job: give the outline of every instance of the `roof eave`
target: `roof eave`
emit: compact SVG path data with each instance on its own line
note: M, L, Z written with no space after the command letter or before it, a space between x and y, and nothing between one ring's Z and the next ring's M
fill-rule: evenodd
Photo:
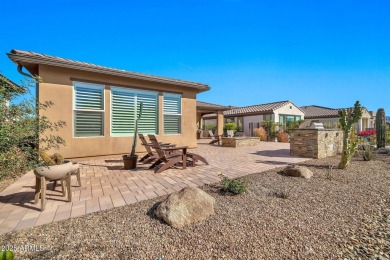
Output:
M59 67L65 68L85 71L104 74L134 79L151 81L161 83L169 84L197 89L198 93L210 90L210 86L203 84L198 84L190 82L179 81L171 79L159 77L143 74L142 75L126 71L120 71L113 69L102 67L92 67L87 65L87 64L68 62L66 60L62 61L55 61L45 57L30 57L26 55L14 53L7 53L7 56L16 64L21 64L24 62L36 64L40 64Z

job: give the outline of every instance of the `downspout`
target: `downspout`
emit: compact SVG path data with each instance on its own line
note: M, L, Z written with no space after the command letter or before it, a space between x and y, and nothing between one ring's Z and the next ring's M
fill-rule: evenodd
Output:
M36 131L35 137L36 141L36 147L34 147L36 151L36 159L38 163L39 157L39 146L40 148L39 139L39 123L40 119L39 114L39 104L38 93L39 95L38 88L38 84L39 84L35 77L34 77L30 74L23 72L23 67L22 65L18 63L17 70L20 74L29 78L33 79L36 83L36 128L37 126Z
M29 74L22 71L23 67L21 64L18 64L17 68L18 72L22 75L30 78L35 78L33 76Z

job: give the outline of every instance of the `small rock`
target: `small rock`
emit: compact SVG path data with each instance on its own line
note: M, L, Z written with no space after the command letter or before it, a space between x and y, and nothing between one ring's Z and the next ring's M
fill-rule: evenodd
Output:
M162 201L155 211L156 217L163 219L167 223L172 226L176 228L181 228L189 224L206 220L210 216L214 214L214 209L215 199L202 190L197 188L186 187L180 191L173 193L167 197L164 201Z
M307 178L311 178L313 175L312 171L310 171L307 167L295 165L291 166L287 166L284 170L283 168L283 174L284 172L287 176L298 177Z

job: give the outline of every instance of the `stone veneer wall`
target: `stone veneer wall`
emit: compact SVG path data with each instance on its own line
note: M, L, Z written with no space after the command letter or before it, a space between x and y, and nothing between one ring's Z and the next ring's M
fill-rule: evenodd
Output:
M333 156L342 153L343 132L341 130L325 129L293 129L290 135L290 154L303 157L316 158L324 158L329 156Z
M223 137L222 140L222 146L227 147L240 147L257 146L259 143L260 145L260 138L254 137L235 137L231 138L227 137Z

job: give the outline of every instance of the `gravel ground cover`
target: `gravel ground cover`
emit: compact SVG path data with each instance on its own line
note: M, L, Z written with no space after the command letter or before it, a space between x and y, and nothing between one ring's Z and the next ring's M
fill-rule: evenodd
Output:
M216 199L216 214L207 221L188 226L180 230L172 228L155 218L152 211L162 197L131 205L91 214L77 218L6 234L0 238L0 245L34 245L43 246L43 251L36 252L28 251L15 252L17 257L39 259L59 258L74 259L102 258L141 259L181 259L317 259L329 258L366 259L390 259L390 172L390 155L378 155L377 160L365 162L356 156L349 169L345 171L330 167L337 164L339 158L332 157L319 160L311 160L300 164L308 167L315 175L310 179L287 177L278 173L279 169L250 175L244 178L249 181L249 193L243 195L231 196L220 194L215 185L202 187Z

